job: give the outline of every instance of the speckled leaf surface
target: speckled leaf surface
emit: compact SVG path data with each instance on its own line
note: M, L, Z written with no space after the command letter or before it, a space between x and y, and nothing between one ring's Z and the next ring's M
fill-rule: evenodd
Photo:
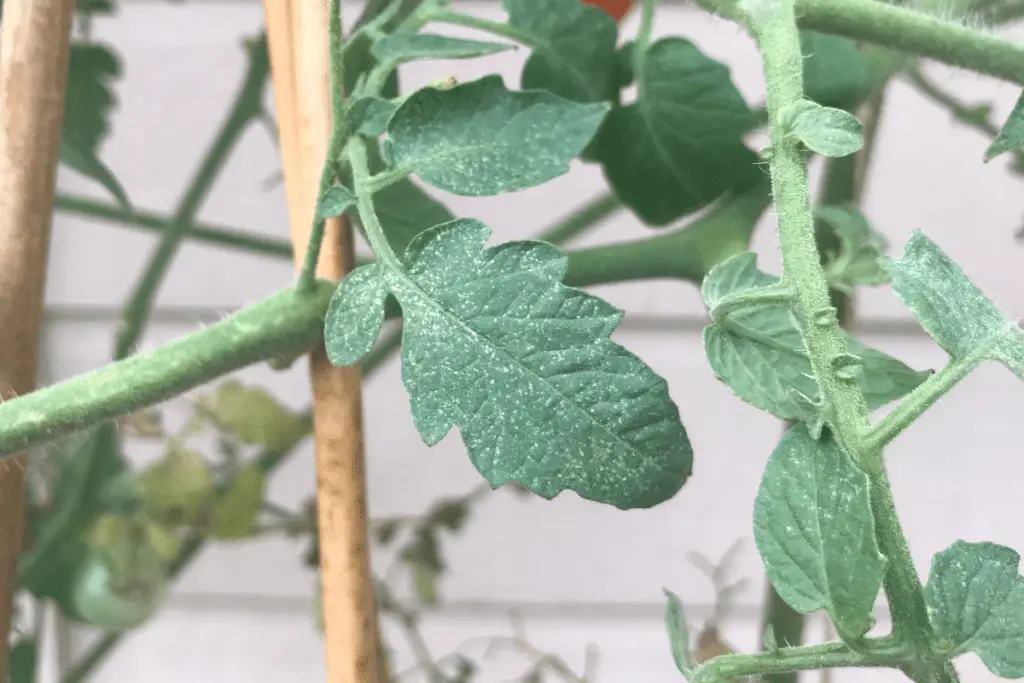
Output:
M801 396L818 401L818 386L796 322L789 310L779 305L735 312L725 327L710 324L703 332L705 353L712 371L742 400L784 419L802 419L806 417L806 405ZM860 377L869 408L874 409L903 396L924 381L930 373L915 371L900 361L846 336L848 352L861 358L863 371ZM714 267L703 283L702 293L709 310L729 294L776 283L779 279L757 270L756 255L744 252Z
M1024 335L1019 327L996 307L967 277L959 266L955 263L933 242L916 230L905 247L903 257L897 260L884 259L882 264L891 276L895 293L914 314L928 334L955 359L974 353L982 359L991 358L1001 361L1019 377L1024 379Z
M595 102L611 99L615 91L617 29L614 20L600 8L586 5L576 0L545 0L545 11L537 12L537 0L504 0L503 5L509 17L510 26L529 37L533 45L531 56L525 63L521 79L523 88L547 90L567 99L583 102Z
M691 472L692 450L676 409L668 394L666 382L630 352L607 338L621 319L621 312L597 297L561 284L568 261L554 246L538 242L513 242L484 250L490 230L478 221L461 219L430 229L413 240L405 256L407 271L386 271L385 276L403 311L402 377L411 399L415 424L427 445L439 442L454 426L458 426L472 462L493 487L513 480L548 499L567 489L583 497L623 508L650 507L668 499L678 491Z
M342 280L331 299L325 320L324 339L328 357L332 364L339 366L353 365L369 352L380 332L385 314L384 303L388 293L382 267L377 262L357 267Z
M539 185L567 172L571 161L579 155L597 131L609 107L606 103L581 104L541 91L511 91L505 88L500 76L489 76L449 89L424 88L410 95L388 123L391 161L395 168L407 170L437 188L465 196L484 196L516 191Z
M949 653L975 652L993 673L1004 678L1024 678L1024 582L1019 573L1020 554L1009 548L988 542L974 543L958 541L934 557L925 594L929 615L942 651Z
M885 564L875 537L868 478L829 437L815 440L803 425L797 425L787 431L769 458L754 505L754 537L769 579L781 597L795 610L806 613L825 608L842 638L856 638L864 634L873 624L872 608L882 582Z

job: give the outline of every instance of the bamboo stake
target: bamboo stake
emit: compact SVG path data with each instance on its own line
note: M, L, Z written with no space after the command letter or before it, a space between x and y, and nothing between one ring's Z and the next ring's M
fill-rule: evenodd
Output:
M358 367L338 368L331 366L321 343L311 354L310 363L313 397L317 471L317 502L328 683L375 683L378 679L379 649L375 608L369 569L360 377ZM328 33L329 4L327 0L265 0L264 4L290 220L296 267L301 267L312 224L320 171L331 132ZM329 222L317 270L318 277L339 280L352 268L353 248L350 227L335 219Z
M74 0L6 0L0 25L0 294L0 399L31 392L36 386L38 343L42 318L45 275L58 153L63 119ZM17 563L24 533L24 454L0 471L0 681L8 680L8 633L10 629Z

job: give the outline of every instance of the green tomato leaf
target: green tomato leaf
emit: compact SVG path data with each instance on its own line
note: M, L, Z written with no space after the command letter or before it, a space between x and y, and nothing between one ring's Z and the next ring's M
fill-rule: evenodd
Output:
M801 50L804 56L803 69L804 90L805 96L821 105L851 111L859 106L871 92L871 74L867 58L860 50L855 42L847 38L809 31L800 31Z
M737 312L731 315L726 326L711 325L705 328L703 335L705 352L712 370L742 400L783 419L813 421L810 408L820 398L817 384L796 322L789 309L781 306L766 306ZM847 335L847 351L861 360L861 382L869 408L876 409L908 393L926 379L930 373L916 371L890 356L865 346ZM725 296L757 287L763 287L778 283L778 278L759 271L756 266L756 255L748 252L732 257L712 269L703 283L702 294L709 309L714 308Z
M985 152L984 161L986 162L1006 152L1024 148L1024 92L1022 92L1009 116L997 136Z
M1003 678L1024 678L1024 582L1019 573L1020 555L1012 549L991 543L972 543L958 541L947 549L935 555L925 590L925 598L932 623L942 651L953 654L975 651L991 672Z
M316 217L320 219L328 219L340 216L349 208L355 205L356 200L354 196L346 187L339 185L332 185L320 198L316 207Z
M405 257L408 271L390 270L383 274L403 311L402 377L411 399L414 422L427 445L437 444L454 426L458 426L472 462L494 488L514 480L546 499L570 489L583 497L625 509L655 506L676 494L691 473L692 451L676 407L669 398L666 382L630 352L607 338L621 320L621 312L597 297L561 284L568 261L554 246L539 242L515 242L483 250L490 229L475 220L456 220L424 232L411 243Z
M708 205L728 190L755 180L760 172L756 169L757 156L743 143L743 137L753 124L753 117L744 99L732 83L728 67L704 55L693 43L681 38L667 38L652 44L637 66L638 95L636 102L624 107L617 107L610 112L595 145L594 155L602 163L606 177L619 198L649 225L664 225Z
M816 441L803 425L796 425L787 431L769 458L754 505L754 537L769 579L781 598L798 612L807 613L822 609L827 611L839 635L845 640L857 639L873 625L872 609L883 579L885 562L877 544L869 495L869 479L829 437Z
M966 276L960 269L938 246L916 230L906 245L901 260L883 259L883 266L892 278L894 291L938 344L954 358L962 358L974 353L981 359L994 359L1003 363L1020 378L1024 379L1024 335L1019 327L999 310Z
M571 161L584 149L600 125L608 109L608 104L580 104L540 91L513 92L506 89L500 76L494 75L443 90L424 88L411 95L393 116L388 126L391 141L390 156L393 166L416 174L424 181L440 189L464 196L484 196L516 191L539 185L567 172Z
M353 102L348 112L350 129L361 135L371 138L377 138L385 132L388 123L399 107L391 101L375 97L365 97Z
M880 260L889 245L884 236L874 230L862 212L853 203L815 208L814 214L816 219L831 229L839 244L839 252L831 254L825 266L826 276L831 287L852 297L857 286L876 286L890 283L891 279L882 266Z
M371 263L357 268L347 275L339 285L331 300L325 322L325 345L329 360L336 366L346 366L355 364L370 351L381 330L385 314L384 303L389 291L382 273L382 267L377 263Z
M863 125L853 114L840 109L822 106L808 100L803 100L781 115L788 120L789 129L809 150L828 157L843 157L854 153L860 149L863 144Z
M673 660L679 672L685 677L689 677L695 667L690 649L689 636L689 630L685 615L683 603L677 595L667 589L663 589L667 599L665 614L665 622Z
M536 0L503 0L503 5L509 17L509 25L530 40L533 50L524 67L521 80L523 88L546 90L566 99L581 102L598 102L612 99L617 90L614 86L616 71L615 57L617 34L616 24L609 15L599 8L583 4L577 0L546 0L543 11L538 11Z
M371 54L377 61L385 63L395 63L423 59L451 59L479 57L513 49L514 45L460 39L434 34L412 34L400 33L382 37L371 47Z
M116 55L106 46L93 44L71 46L62 134L59 151L60 162L100 184L126 209L130 209L130 204L123 188L109 168L99 159L98 148L109 133L109 120L117 102L111 83L121 76L121 67Z

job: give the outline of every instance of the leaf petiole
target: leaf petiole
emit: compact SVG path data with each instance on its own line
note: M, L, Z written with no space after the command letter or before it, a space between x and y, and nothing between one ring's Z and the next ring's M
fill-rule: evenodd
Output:
M541 47L532 36L516 29L506 23L489 20L457 12L441 10L424 13L422 18L424 23L443 23L461 26L485 32L512 40L526 47L533 49Z
M864 652L856 652L843 643L834 642L817 645L779 648L775 651L752 654L735 654L716 657L696 669L691 683L718 683L755 675L762 676L810 670L851 667L895 667L910 660L912 653L889 637L877 639L868 639L864 642L868 647Z
M404 269L400 258L392 249L377 215L373 202L373 176L370 175L368 155L366 142L356 136L348 141L347 151L352 173L353 190L357 200L357 210L367 238L378 260L386 267L403 273Z
M985 346L978 346L973 352L962 357L953 359L944 367L932 375L903 399L892 412L888 414L868 431L863 440L866 450L879 451L899 435L922 414L952 389L981 363L989 359L991 350Z
M728 327L730 315L745 310L770 306L785 306L793 303L795 296L791 287L785 281L781 281L768 286L743 290L726 296L718 301L709 313L713 324L723 327Z

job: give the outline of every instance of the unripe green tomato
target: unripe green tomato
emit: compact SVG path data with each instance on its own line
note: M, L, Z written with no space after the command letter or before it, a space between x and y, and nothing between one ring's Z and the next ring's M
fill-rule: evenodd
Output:
M112 588L112 572L99 553L91 552L76 577L72 595L72 602L77 614L90 623L110 630L119 631L135 628L143 623L155 612L166 592L166 581L150 582L146 590L141 590L137 596L123 596Z

